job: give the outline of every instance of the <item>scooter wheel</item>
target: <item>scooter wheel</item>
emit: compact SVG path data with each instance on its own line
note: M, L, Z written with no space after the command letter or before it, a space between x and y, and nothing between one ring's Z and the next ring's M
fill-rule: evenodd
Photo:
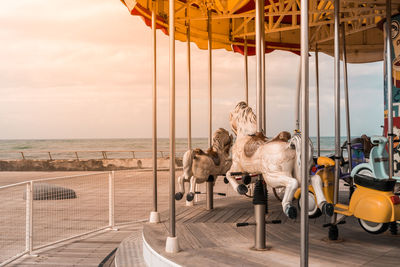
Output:
M385 232L389 227L390 223L376 223L360 219L358 219L360 226L367 232L373 234L379 234Z

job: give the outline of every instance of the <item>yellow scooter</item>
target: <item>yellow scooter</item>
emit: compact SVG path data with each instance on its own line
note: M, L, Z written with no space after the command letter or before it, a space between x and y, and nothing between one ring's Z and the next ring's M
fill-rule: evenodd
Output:
M380 179L376 179L372 177L360 174L354 176L354 182L356 188L350 199L349 205L341 204L339 203L335 205L335 213L338 213L337 223L347 216L353 216L357 218L362 228L366 231L373 234L377 234L385 232L388 228L390 223L400 220L400 200L399 196L394 194L393 190L397 180Z
M376 234L382 233L386 231L391 223L400 220L400 197L392 192L397 181L385 179L376 179L372 177L360 174L356 174L354 180L356 188L350 199L349 205L339 203L335 205L335 213L338 213L336 224L340 223L346 216L353 216L357 218L362 228L369 233ZM325 157L319 157L316 164L324 167L316 171L323 181L323 192L328 203L333 203L334 166L335 164L332 159ZM316 200L313 187L309 185L309 216L313 218L320 216L321 212ZM298 200L301 192L299 188L293 196ZM337 236L332 238L330 239L337 239Z

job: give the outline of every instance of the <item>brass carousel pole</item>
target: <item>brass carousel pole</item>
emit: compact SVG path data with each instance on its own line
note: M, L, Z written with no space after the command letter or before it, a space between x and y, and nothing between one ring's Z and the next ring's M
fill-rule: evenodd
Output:
M393 179L394 168L393 167L393 100L392 69L392 59L391 41L392 43L391 36L391 0L386 0L386 25L385 23L386 39L386 81L388 93L388 129L387 133L388 137L388 141L389 171L389 179Z
M153 58L153 104L152 102L153 108L153 130L152 141L153 175L153 210L150 214L149 223L156 223L160 222L160 216L157 207L157 77L156 73L157 68L156 39L156 13L157 1L153 0L152 19L152 36Z
M170 107L170 134L169 138L170 144L169 155L170 153L170 169L169 192L169 235L167 238L165 251L169 253L175 253L179 251L178 240L176 234L175 207L175 0L170 0L169 3L169 51L169 63L170 61L169 71Z
M257 122L257 132L263 132L264 120L263 115L263 96L265 96L263 92L264 80L264 66L263 68L264 61L265 49L263 50L265 44L264 41L264 0L256 0L256 47L256 73L257 77L256 82L256 86L257 91L256 98ZM266 240L265 217L265 210L266 206L264 203L260 203L254 206L256 223L255 240L255 244L254 249L259 250L266 250ZM259 183L261 181L256 181ZM254 204L254 198L253 201Z
M301 0L301 31L300 35L301 43L301 101L301 166L301 188L302 192L308 192L308 188L309 168L308 164L309 154L309 55L309 39L308 16L308 0ZM301 237L301 252L300 259L302 267L307 267L308 265L309 236L308 215L308 194L304 193L301 196L301 231L300 229Z
M334 99L335 121L335 170L334 189L333 204L336 205L338 201L339 188L340 168L340 146L341 148L340 139L340 32L339 28L340 24L339 15L340 5L339 0L335 0L334 3ZM329 229L329 239L333 240L337 240L338 236L338 229L336 223L337 215L338 214L334 213L331 220L332 224Z
M208 76L209 88L209 137L208 141L210 149L212 146L212 22L211 11L209 8L208 13L208 56L209 54L208 61L208 68L209 72ZM213 180L217 177L213 177L211 175L206 183L206 210L212 210L213 208L213 188L214 182Z

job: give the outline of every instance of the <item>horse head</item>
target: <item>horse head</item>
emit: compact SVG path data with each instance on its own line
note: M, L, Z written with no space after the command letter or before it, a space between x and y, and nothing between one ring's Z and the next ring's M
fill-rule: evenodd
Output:
M228 134L230 133L229 132L222 128L220 128L215 132L214 132L212 140L212 148L217 151L222 153L229 154L229 151L232 145L233 140L233 136Z
M241 136L246 135L252 135L256 133L257 127L256 120L256 116L253 112L251 108L245 102L241 101L236 105L234 109L230 114L230 123L232 131L238 136L241 135Z

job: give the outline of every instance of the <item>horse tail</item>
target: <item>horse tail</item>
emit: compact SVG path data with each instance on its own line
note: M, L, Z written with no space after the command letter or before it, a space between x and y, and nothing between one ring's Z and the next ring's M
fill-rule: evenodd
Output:
M290 140L289 145L292 149L294 146L294 148L296 152L294 168L294 177L299 181L301 181L301 137L300 133L296 133ZM309 153L308 168L311 168L313 163L313 153L314 151L312 142L309 139Z
M195 155L196 155L192 149L190 149L184 153L182 163L183 163L183 167L184 177L189 180L192 175L192 168L193 160L195 159Z

